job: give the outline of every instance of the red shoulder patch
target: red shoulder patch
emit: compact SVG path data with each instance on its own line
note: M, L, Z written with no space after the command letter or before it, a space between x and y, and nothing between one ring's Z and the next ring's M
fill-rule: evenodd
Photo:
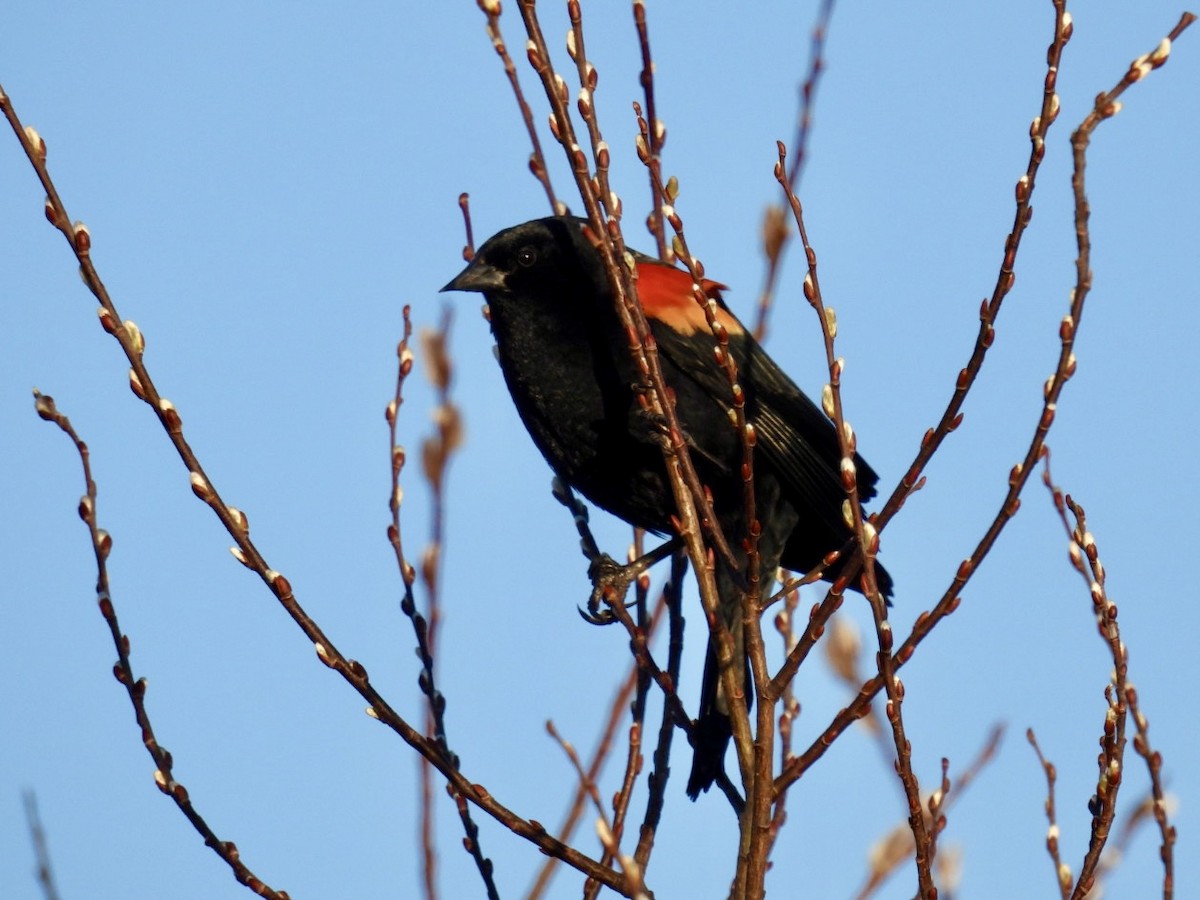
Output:
M639 260L636 265L638 275L637 292L646 314L683 335L691 335L700 331L708 331L709 327L705 311L696 301L693 292L693 279L688 271L657 261ZM740 322L722 305L718 305L716 317L731 335L742 334L744 330ZM701 285L707 297L720 301L719 292L727 286L708 279L703 279Z

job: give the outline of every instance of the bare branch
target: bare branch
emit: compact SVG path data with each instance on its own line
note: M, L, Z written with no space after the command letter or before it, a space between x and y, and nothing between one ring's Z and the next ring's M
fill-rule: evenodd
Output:
M1003 302L1012 288L1015 278L1014 269L1022 238L1032 215L1031 201L1041 163L1045 154L1045 140L1049 129L1057 117L1060 103L1056 86L1063 53L1073 31L1070 14L1065 9L1065 0L1054 0L1055 22L1053 38L1048 50L1041 108L1030 127L1031 148L1026 170L1015 185L1016 207L1011 231L1006 238L1001 264L991 298L983 301L980 308L980 327L970 358L959 374L950 400L937 425L926 431L915 459L876 517L877 528L882 531L903 505L908 496L923 482L922 471L942 443L962 422L962 407L995 338L995 325Z
M60 900L53 874L47 842L38 811L36 796L32 790L25 790L22 795L27 824L34 849L36 864L36 874L45 900Z
M887 718L891 726L896 754L896 770L904 787L909 809L909 821L914 839L919 889L922 898L936 895L932 871L933 849L932 829L927 826L921 803L920 787L912 768L911 747L905 733L902 714L904 688L896 673L897 667L893 658L893 630L887 618L887 604L877 584L874 561L878 546L876 526L865 518L858 491L856 473L856 437L844 414L840 386L845 361L836 356L834 343L837 332L835 309L824 305L817 268L817 256L808 238L801 204L785 176L785 147L779 141L775 175L789 201L805 253L808 269L804 284L804 293L818 317L824 344L830 380L822 391L822 406L835 425L841 452L841 475L846 494L843 516L857 544L863 562L861 586L870 603L876 629L878 673L887 693ZM847 575L840 575L830 595L839 587L844 589Z
M532 113L521 88L518 75L500 30L501 4L496 0L477 0L477 4L487 17L487 30L494 49L500 58L512 89L533 148L529 161L530 171L543 187L550 205L555 214L563 214L565 209L556 198L551 182Z
M367 714L382 722L435 766L445 776L453 790L520 836L625 896L630 893L623 876L552 838L540 824L521 817L494 799L484 787L470 782L446 760L442 750L403 719L370 682L368 672L359 662L344 655L297 601L287 577L270 567L250 537L246 515L223 501L183 434L181 418L175 406L160 394L143 362L144 338L135 324L122 321L90 257L91 237L85 226L71 221L46 168L45 143L33 128L26 130L14 111L10 98L0 86L0 106L47 192L46 217L64 235L78 260L85 284L101 304L98 314L102 328L117 340L131 365L130 384L136 396L152 408L189 473L194 494L213 510L236 544L231 550L235 558L261 578L314 647L319 660L339 674L367 703Z
M100 611L108 626L118 657L112 672L120 684L125 688L141 731L142 742L155 764L154 780L160 791L169 796L210 848L228 865L237 881L263 897L287 900L288 893L273 889L254 874L241 860L239 851L233 842L220 839L194 806L186 788L175 779L173 756L158 742L145 704L146 680L135 677L130 660L130 639L121 630L111 592L107 564L113 543L110 534L99 527L97 517L97 487L92 475L88 448L65 415L58 411L52 397L34 391L36 411L41 418L54 424L71 439L80 458L87 491L79 503L79 514L89 531L97 568L96 592Z
M639 81L643 89L646 119L649 124L649 138L647 142L647 153L653 161L660 161L667 130L657 115L654 88L654 62L652 56L647 25L644 0L633 0L632 7L642 61L642 69L639 75ZM668 262L672 260L666 239L662 209L664 200L661 188L650 171L651 211L647 219L648 229L655 239L659 259Z
M895 655L897 668L902 667L938 623L956 610L961 600L961 591L1019 507L1019 496L1041 454L1063 386L1075 371L1074 341L1092 275L1087 260L1090 246L1082 239L1076 265L1077 275L1069 310L1059 329L1061 348L1055 371L1045 384L1043 406L1024 460L1013 467L1009 475L1009 489L993 521L969 557L962 561L952 582L931 611L921 613ZM867 705L884 686L882 677L876 676L862 685L859 693L848 707L837 714L821 735L776 778L776 792L796 780L815 762L853 721L865 714ZM1072 26L1060 0L1055 0L1056 12L1055 40L1050 49L1051 66L1047 76L1047 114L1057 115L1058 101L1052 89L1057 77L1057 62ZM888 511L899 509L901 489L913 491L919 483L912 481L928 457L923 450L915 464L874 522L880 531L888 520ZM1086 199L1082 193L1082 157L1077 150L1078 187L1076 195L1078 232L1080 221L1086 225ZM1194 19L1185 15L1170 35L1172 41ZM923 443L938 445L946 434L937 435L931 429ZM1103 106L1098 101L1096 109L1107 109L1110 116L1120 108L1113 101ZM958 383L969 386L975 377L967 368ZM1031 158L1040 163L1042 153L1035 135L1035 152ZM1155 67L1153 53L1143 61L1147 71ZM977 342L977 353L991 344L991 336L981 344ZM1035 133L1047 126L1044 115L1042 123L1035 122ZM1018 188L1018 209L1023 209L1021 197L1023 190ZM948 410L957 409L962 398L953 401ZM1129 85L1124 78L1118 86L1121 92ZM1002 269L998 290L1006 279ZM1156 65L1166 62L1164 53ZM1086 134L1101 120L1097 118ZM996 296L1002 298L1007 289ZM985 312L992 308L985 303Z
M797 192L807 155L817 88L825 66L824 48L836 0L823 0L811 33L808 73L800 91L800 106L796 135L792 147L792 162L787 175L787 184L793 192ZM784 249L790 236L784 211L780 207L772 205L765 212L763 226L763 243L767 266L763 287L759 296L756 319L753 331L755 338L761 342L766 338L768 317L771 309Z
M1047 798L1045 802L1045 810L1049 825L1047 833L1046 845L1055 869L1056 881L1063 900L1069 897L1073 878L1069 868L1062 860L1059 848L1060 831L1056 818L1055 795L1055 785L1057 777L1056 767L1045 758L1037 742L1033 729L1029 728L1026 733L1027 739L1033 748L1044 771L1047 783Z
M609 821L597 787L585 771L574 747L559 735L552 721L547 721L546 726L548 732L560 745L572 763L579 781L592 801L598 816L597 831L605 850L605 855L618 861L633 890L633 896L639 897L647 896L641 870L633 858L621 852L619 846L621 836L620 832L615 830ZM593 885L598 889L599 883L592 880Z
M1170 900L1174 895L1174 863L1173 848L1177 837L1175 828L1168 820L1168 799L1165 794L1161 776L1162 757L1160 752L1152 748L1149 738L1149 725L1147 719L1140 709L1137 691L1132 685L1127 685L1125 694L1127 703L1135 724L1136 734L1133 740L1134 751L1146 762L1151 782L1150 798L1147 804L1159 830L1161 842L1160 847L1160 857L1164 865L1163 892L1164 900Z

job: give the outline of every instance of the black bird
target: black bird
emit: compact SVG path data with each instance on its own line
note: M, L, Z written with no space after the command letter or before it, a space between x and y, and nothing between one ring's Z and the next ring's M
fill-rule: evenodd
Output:
M661 426L639 405L636 371L599 252L584 232L585 220L551 216L500 231L481 246L470 264L443 289L484 293L503 375L524 425L555 473L590 501L631 524L659 534L671 534L675 504L663 460ZM841 511L846 495L839 476L841 455L835 427L770 357L723 304L719 284L705 280L703 288L717 304L717 318L725 327L745 397L745 415L757 432L754 465L756 510L762 529L758 544L763 599L772 596L778 566L801 572L815 569L828 552L843 548L850 536ZM742 440L730 423L731 393L725 373L714 359L714 339L701 307L694 300L690 273L635 252L638 295L657 345L665 381L674 394L677 417L698 476L711 491L714 512L734 553L739 572L719 563L716 574L722 614L743 660L740 592L744 589L746 518L741 468ZM719 683L715 651L709 642L687 794L694 799L720 776L731 733L728 701ZM860 499L873 497L878 476L864 460L855 458ZM884 595L891 595L891 577L876 564L876 577ZM824 573L828 581L839 576L845 556ZM745 666L736 667L745 686Z

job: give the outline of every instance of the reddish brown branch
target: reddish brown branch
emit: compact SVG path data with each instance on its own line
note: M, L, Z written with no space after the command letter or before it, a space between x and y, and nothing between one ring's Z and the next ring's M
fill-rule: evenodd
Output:
M1047 797L1044 806L1049 825L1047 833L1046 846L1055 869L1056 880L1061 897L1065 900L1069 897L1073 879L1069 867L1062 862L1059 846L1060 832L1056 817L1055 794L1055 785L1057 777L1056 767L1044 756L1037 742L1033 729L1029 728L1026 733L1027 739L1033 748L1043 769L1047 783Z
M902 667L938 623L956 610L961 599L961 589L989 551L1019 506L1019 496L1041 454L1047 432L1053 422L1060 392L1075 369L1074 340L1091 276L1085 257L1091 247L1082 240L1076 264L1077 274L1069 311L1060 327L1061 350L1057 367L1044 387L1044 404L1024 459L1010 473L1008 491L995 518L971 554L960 565L950 586L930 611L922 613L895 654L897 668ZM865 714L867 706L884 685L878 675L863 684L856 699L838 715L806 751L795 759L776 781L776 792L799 778L855 720ZM1047 114L1057 115L1058 100L1052 89L1057 77L1057 63L1071 27L1061 1L1056 0L1056 37L1050 51L1051 64L1047 76L1047 98L1043 107ZM916 462L876 521L878 529L886 525L888 509L894 513L902 502L901 495L915 489L919 482L913 481L929 455L924 447ZM1082 155L1076 152L1078 187L1076 194L1077 231L1081 222L1086 236L1086 199L1082 193ZM959 386L949 409L958 409L966 387L973 382L977 370L969 366L960 373ZM1044 115L1040 123L1035 119L1035 151L1030 161L1040 163L1044 145L1036 140L1047 125ZM994 313L1007 288L983 306L985 326L994 318ZM1027 192L1033 178L1023 187L1018 188L1018 218L1027 217ZM937 445L945 437L940 428L927 433L924 444ZM991 339L984 328L976 348L980 360ZM1111 95L1101 94L1096 108L1109 109L1109 116L1120 108L1115 103L1099 104ZM1171 35L1172 41L1194 18L1185 15ZM1153 55L1149 55L1134 68L1154 68ZM1010 239L1006 257L1015 251L1015 242ZM957 427L957 422L951 419L947 428ZM1003 270L998 290L1005 280ZM1123 79L1120 90L1129 85Z
M652 56L647 25L644 0L633 0L632 6L642 63L639 80L643 90L646 119L650 125L647 146L648 155L656 162L661 161L661 154L666 137L666 129L657 115L654 88L654 62ZM650 173L651 211L647 219L647 227L655 239L658 257L665 262L671 262L670 252L666 238L662 210L664 199L661 187Z
M1101 853L1107 842L1115 816L1118 793L1124 780L1124 757L1127 716L1128 656L1119 631L1116 605L1108 598L1105 585L1106 575L1082 508L1052 483L1047 450L1043 477L1070 542L1070 559L1088 587L1100 634L1108 646L1113 662L1112 682L1104 689L1108 706L1100 740L1099 771L1096 791L1089 803L1092 819L1091 838L1071 896L1077 900L1089 894L1094 886ZM1070 869L1060 865L1060 878L1065 878L1070 886ZM1074 522L1068 521L1068 509Z
M593 782L597 781L612 749L617 731L642 677L642 670L635 659L625 678L613 698L606 721L586 771L587 779ZM567 844L572 838L583 812L587 799L586 783L582 781L577 784L576 790L558 833L559 840ZM545 895L551 880L558 866L558 860L551 858L543 864L533 885L527 895L527 900L535 900ZM656 629L666 605L665 592L657 602L648 622L648 632L652 634ZM619 822L615 827L620 828Z
M800 712L800 704L794 693L792 680L788 679L778 697L780 709L778 716L779 753L780 769L789 761L792 749L793 725ZM783 607L775 616L774 625L780 637L784 654L788 656L796 642L794 628L799 599L799 586L792 586L784 592ZM772 813L770 829L770 846L767 852L768 858L786 822L787 816L786 811L787 791L782 791L775 799Z
M824 67L824 48L836 0L823 0L811 33L808 73L800 91L800 106L796 136L792 146L792 162L787 175L787 183L793 192L797 191L807 154L816 94ZM772 305L784 249L790 236L783 210L773 205L766 210L763 225L763 243L767 266L763 287L759 296L756 319L753 331L755 338L761 342L766 339L767 321Z
M653 759L653 768L648 777L648 797L635 855L635 859L644 871L648 865L665 803L665 793L668 782L670 750L675 730L674 719L667 704L664 703ZM686 574L686 558L680 551L672 555L670 576L663 590L668 616L668 654L667 677L671 684L677 684L682 660L684 621L681 609L684 578Z
M463 260L468 263L474 258L475 250L475 244L471 217L470 212L469 195L466 191L460 194L458 202L464 221L465 237L466 242L463 249L462 254Z
M983 301L980 310L980 326L972 353L957 378L954 390L939 423L926 431L914 461L876 517L877 528L882 531L921 481L924 468L945 439L962 421L962 407L995 338L995 326L1002 304L1014 284L1014 269L1022 238L1032 215L1031 201L1041 163L1045 154L1045 138L1059 111L1059 100L1056 85L1063 52L1073 30L1071 19L1065 8L1065 0L1053 0L1055 11L1054 36L1048 50L1041 108L1030 127L1031 148L1026 170L1016 183L1015 192L1016 203L1012 228L1005 241L1001 263L991 297Z
M547 721L546 726L548 733L559 743L571 762L578 780L592 802L597 812L597 833L604 848L606 858L617 860L633 890L634 895L640 897L647 896L647 890L643 881L641 869L633 859L626 854L621 853L619 845L621 835L609 821L595 782L584 769L578 754L573 746L559 735L552 721ZM598 881L590 880L585 888L585 896L594 896L600 885Z
M998 724L993 727L978 753L965 769L952 780L947 777L947 761L943 759L941 788L929 798L928 818L931 832L943 830L945 813L958 801L964 797L968 789L981 772L994 758L1004 733L1004 726ZM915 849L911 829L906 822L898 825L873 845L868 855L870 866L865 883L856 895L857 900L863 900L875 893L902 864L913 856ZM950 783L957 787L950 792ZM946 853L938 861L944 861Z
M445 479L450 458L462 441L461 416L449 397L452 367L446 347L450 322L449 312L444 314L440 331L423 334L424 356L437 399L435 434L422 443L421 462L432 493L430 542L422 555L421 576L427 595L427 614L418 613L413 588L417 573L402 551L400 514L403 495L400 478L407 454L400 443L397 427L399 407L404 403L403 386L413 366L413 355L409 345L412 332L409 306L403 307L403 336L396 349L399 361L395 393L386 410L391 462L391 492L389 505L393 519L387 529L403 582L401 609L413 625L421 667L418 684L427 701L425 731L432 736L450 764L458 768L459 758L450 751L445 724L446 699L436 686L435 655L437 628L440 620L439 577L445 513ZM423 885L427 897L436 898L436 865L438 857L435 843L433 770L427 759L421 757L421 836L423 852ZM463 845L472 856L489 897L499 897L494 883L492 862L484 856L478 840L478 828L470 815L469 807L453 794L466 837ZM460 197L460 204L467 216L465 200ZM468 235L467 251L472 242Z
M1048 464L1044 477L1054 496L1063 524L1072 538L1072 559L1089 585L1101 632L1113 657L1114 677L1111 689L1106 691L1110 709L1101 743L1100 770L1093 812L1092 835L1072 896L1078 900L1092 889L1099 859L1115 816L1116 797L1122 782L1127 711L1127 655L1119 634L1116 605L1107 598L1104 573L1082 509L1067 496L1064 501L1075 520L1074 527L1068 522L1059 491L1051 485ZM1072 135L1073 169L1072 184L1075 201L1075 227L1077 244L1076 281L1071 314L1063 322L1063 357L1058 371L1074 370L1074 354L1069 352L1068 332L1073 334L1082 311L1083 299L1091 288L1089 206L1085 190L1086 157L1092 134L1101 122L1120 112L1119 97L1132 85L1167 62L1173 41L1197 18L1186 12L1165 39L1153 50L1135 59L1113 89L1097 96L1093 108ZM1048 402L1056 401L1063 379L1056 379L1047 387ZM1163 860L1168 867L1166 884L1172 883L1168 857Z
M290 617L312 643L321 662L338 673L368 704L367 713L385 724L439 770L454 791L547 854L554 855L626 897L630 890L623 876L552 838L539 823L524 819L494 799L482 786L470 783L446 758L440 747L409 725L373 686L363 665L343 655L297 600L286 577L270 567L250 538L246 516L221 498L183 434L180 415L172 403L161 396L143 362L144 339L135 323L122 321L90 257L91 237L85 226L71 222L45 165L45 144L33 129L26 130L13 109L10 98L0 89L0 106L47 193L46 216L67 240L78 261L84 283L101 304L98 314L102 328L117 341L131 365L130 383L135 395L153 409L168 437L189 472L194 494L210 507L236 543L231 551L236 559L260 577Z
M876 630L878 677L882 680L887 696L887 718L891 727L895 749L896 770L903 786L909 809L909 823L913 834L920 897L936 896L932 871L934 843L921 803L920 787L912 767L911 746L906 736L902 713L904 689L896 673L897 666L893 656L893 631L887 616L887 604L878 587L873 561L879 544L875 526L865 518L858 491L856 473L856 437L844 414L840 390L844 361L836 356L834 344L837 331L836 313L824 304L817 268L817 256L808 237L801 204L785 175L785 146L779 141L775 175L789 201L805 254L808 270L804 283L804 293L819 320L830 378L822 393L822 406L835 425L841 453L840 469L846 497L843 513L846 523L857 544L862 559L861 586L870 603ZM840 576L831 596L847 576Z
M1135 724L1136 734L1133 740L1134 750L1146 763L1151 783L1150 796L1147 805L1158 827L1161 841L1159 854L1164 866L1163 887L1163 899L1170 900L1174 895L1174 862L1173 849L1177 837L1175 827L1169 822L1167 801L1162 782L1162 757L1160 752L1153 749L1150 743L1148 722L1139 705L1137 690L1130 684L1124 693ZM1128 829L1131 833L1134 819Z
M754 429L746 417L744 392L739 382L737 364L730 349L728 332L717 316L718 307L703 287L704 270L701 261L693 256L687 243L682 220L673 205L679 192L674 178L664 184L659 159L648 152L639 152L657 193L666 200L661 213L674 232L670 243L675 256L683 262L693 280L693 298L703 311L714 338L714 353L729 386L733 428L738 433L742 455L741 474L747 535L725 535L740 541L746 556L745 571L746 586L741 599L743 641L759 701L756 728L751 732L747 714L744 727L740 721L745 713L740 703L732 706L733 737L747 799L756 804L752 816L757 823L755 834L765 835L771 801L766 790L756 792L754 784L765 785L772 779L773 731L773 703L765 699L769 679L761 627L759 534L762 526L757 517L754 477ZM705 608L718 654L719 675L728 696L736 696L744 688L738 684L742 660L734 658L732 643L725 654L726 615L718 606ZM640 139L639 150L652 146L653 138L650 126L635 103Z
M552 111L551 130L564 149L590 224L590 235L603 262L607 280L612 288L616 312L629 340L628 348L642 386L639 401L648 413L664 422L667 436L662 448L678 516L678 533L684 541L697 576L702 596L712 605L717 595L714 575L705 537L727 558L732 558L715 524L710 505L694 469L661 370L657 350L631 280L632 261L626 251L619 223L620 201L613 192L601 193L592 179L587 157L575 136L575 130L567 103L566 83L553 68L533 1L520 0L520 8L529 38L526 55L541 80ZM608 148L600 141L594 149L597 172L608 167ZM586 120L596 114L589 97L580 96L580 113Z
M532 148L529 164L530 171L543 187L554 214L565 214L565 209L556 198L549 176L537 129L533 119L532 111L523 94L516 69L503 38L500 27L501 3L497 0L477 0L477 4L487 19L487 30L493 46L501 61L518 105Z
M96 592L100 611L108 626L118 657L112 672L120 684L125 688L141 731L142 742L155 764L154 779L160 790L169 797L213 851L229 866L236 880L260 896L288 900L286 891L277 891L266 884L241 861L240 854L233 842L220 839L195 807L186 788L175 779L172 755L159 743L145 705L146 679L135 678L130 659L130 639L121 631L112 597L106 561L112 548L112 537L97 524L97 487L91 472L89 450L66 416L58 411L52 397L34 391L36 410L41 418L58 426L72 440L80 459L87 490L79 505L79 515L89 530L97 568Z

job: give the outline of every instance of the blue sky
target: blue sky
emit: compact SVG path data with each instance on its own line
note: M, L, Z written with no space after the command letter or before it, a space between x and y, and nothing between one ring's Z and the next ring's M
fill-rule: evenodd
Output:
M140 13L118 4L21 4L0 32L0 82L48 143L50 166L71 214L91 228L94 258L121 312L147 335L146 361L224 496L248 513L255 540L312 614L412 722L422 717L410 626L398 611L399 582L385 534L389 485L386 422L403 303L424 326L454 309L455 392L468 437L451 470L440 662L450 737L469 777L530 818L558 822L574 776L543 721L586 749L628 658L623 635L583 624L574 611L588 590L570 518L549 498L549 472L519 424L495 366L477 297L436 294L460 266L459 192L471 192L477 237L548 211L525 165L528 143L476 6L468 3L165 5ZM155 787L125 697L109 675L114 653L94 603L90 545L74 511L83 485L69 443L32 413L31 387L53 394L92 447L102 525L113 534L113 593L160 738L199 808L265 880L298 896L411 897L418 887L415 757L326 669L261 585L229 556L225 537L152 417L129 392L120 350L102 333L64 241L42 220L42 191L11 137L0 141L0 290L9 323L0 338L0 498L5 514L0 624L8 638L0 669L7 737L0 750L0 894L37 897L18 791L36 788L63 897L217 898L246 896ZM803 195L827 301L838 309L846 407L864 454L891 488L943 407L977 330L979 299L991 293L1040 95L1053 14L1049 1L965 6L930 2L839 5L830 38ZM1184 677L1199 622L1191 575L1197 365L1195 279L1200 34L1185 34L1165 68L1127 92L1124 111L1098 131L1089 164L1095 282L1076 349L1079 362L1050 437L1057 480L1087 507L1170 792L1179 798L1178 897L1194 894L1197 702ZM916 771L931 786L943 755L957 772L999 720L1010 726L999 757L952 810L942 845L963 851L963 897L1052 896L1054 875L1044 849L1044 778L1022 734L1031 725L1058 768L1063 857L1077 869L1085 847L1109 661L1047 495L1037 483L963 599L903 672ZM956 433L927 470L929 482L883 535L882 555L898 584L893 618L900 633L937 599L990 520L1033 431L1073 278L1068 135L1095 97L1176 23L1180 7L1154 0L1080 6L1058 86L1063 102L1034 199L1035 212L991 355ZM688 239L737 312L749 318L763 273L757 233L764 204L775 201L774 140L791 141L815 4L698 2L679 10L648 3L668 173L678 175ZM780 896L849 896L861 884L868 847L903 817L903 796L868 736L850 733L796 789L768 888ZM661 897L719 896L733 868L735 821L717 798L683 799L688 750L677 740L673 786L649 880ZM632 143L638 53L626 4L588 5L588 50L601 75L597 98L635 246L648 197ZM795 255L786 266L768 348L810 393L825 380L823 354ZM542 861L532 847L478 816L503 896L520 894ZM811 739L850 696L816 663L800 673L801 733ZM477 895L450 803L439 808L443 896ZM1157 841L1143 831L1111 884L1112 896L1149 896L1157 883ZM406 473L405 538L415 557L427 535L428 497L415 466ZM400 416L410 449L428 432L432 394L415 376ZM682 693L694 697L702 663L694 596ZM1128 752L1126 804L1145 790L1144 767ZM598 535L619 552L628 530L596 513ZM544 26L556 50L567 27L556 4ZM505 30L521 60L518 19L509 8ZM576 896L575 876L562 872L554 896ZM908 872L880 896L912 896ZM568 193L563 163L551 155L558 190ZM848 602L847 615L866 626L865 604Z

